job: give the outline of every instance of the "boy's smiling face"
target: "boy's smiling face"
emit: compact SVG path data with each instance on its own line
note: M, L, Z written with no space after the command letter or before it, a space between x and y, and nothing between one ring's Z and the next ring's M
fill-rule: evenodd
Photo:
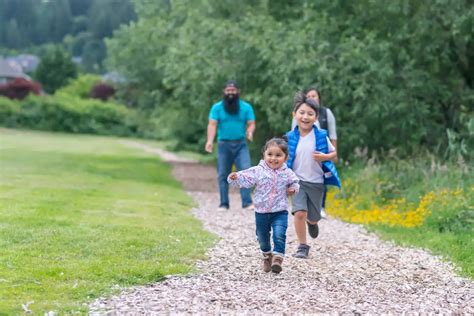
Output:
M312 130L313 126L317 119L318 118L316 113L314 109L306 104L302 104L294 113L293 111L293 116L295 119L298 125L300 131L305 131Z

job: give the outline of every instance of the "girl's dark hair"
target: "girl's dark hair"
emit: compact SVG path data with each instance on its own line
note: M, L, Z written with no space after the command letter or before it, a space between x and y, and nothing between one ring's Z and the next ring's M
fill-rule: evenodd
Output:
M319 90L316 86L311 86L307 87L307 88L303 90L303 91L306 96L309 92L314 90L317 93L319 102L320 105L322 101L321 100L321 94Z
M280 148L284 153L287 158L288 156L288 146L287 142L283 139L274 137L266 142L262 149L262 153L264 154L268 148L272 146L276 146Z
M295 95L294 97L293 112L296 112L301 106L301 105L305 104L312 108L315 112L318 117L319 113L319 106L316 102L315 100L306 97L306 93L302 91L298 91Z

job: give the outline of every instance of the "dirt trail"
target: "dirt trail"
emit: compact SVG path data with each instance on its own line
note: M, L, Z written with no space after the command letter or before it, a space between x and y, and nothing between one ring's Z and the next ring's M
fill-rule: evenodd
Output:
M191 212L204 223L204 227L222 238L208 253L209 260L196 263L200 272L189 276L171 276L163 282L124 290L122 294L111 298L100 298L91 305L91 314L160 313L266 314L373 313L441 313L445 314L474 313L474 281L456 276L451 265L423 250L396 246L366 232L362 227L332 219L321 221L319 238L310 241L311 257L306 260L292 258L291 254L297 245L291 221L288 231L287 252L282 273L278 275L261 272L255 232L253 212L242 211L236 190L231 193L231 209L226 212L217 212L218 198L215 169L187 160L175 159L166 152L166 160L174 165L173 173L200 206ZM163 151L136 142L133 146L161 155Z

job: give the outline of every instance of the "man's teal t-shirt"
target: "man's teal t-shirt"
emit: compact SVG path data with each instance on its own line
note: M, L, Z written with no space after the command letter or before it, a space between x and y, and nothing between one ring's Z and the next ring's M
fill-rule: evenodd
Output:
M225 111L223 101L221 101L213 105L210 111L209 115L209 119L218 121L217 128L217 140L238 140L245 139L246 135L246 127L248 121L254 121L255 117L253 109L251 105L245 101L239 100L239 113L232 115Z

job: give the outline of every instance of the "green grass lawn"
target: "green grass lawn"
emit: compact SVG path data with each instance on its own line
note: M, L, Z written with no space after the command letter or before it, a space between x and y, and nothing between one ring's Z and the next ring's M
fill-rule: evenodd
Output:
M199 221L192 217L189 211L194 204L170 174L170 167L160 162L157 157L122 145L119 138L113 138L0 129L0 314L15 314L23 312L22 304L29 304L27 308L36 313L52 311L60 313L86 312L88 303L98 296L109 294L119 287L143 284L162 279L165 275L189 272L197 258L204 258L205 250L215 242L215 237L204 231Z

